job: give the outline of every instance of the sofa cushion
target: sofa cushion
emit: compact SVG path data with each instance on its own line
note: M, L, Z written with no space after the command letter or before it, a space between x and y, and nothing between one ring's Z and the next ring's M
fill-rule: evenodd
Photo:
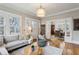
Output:
M17 35L13 36L5 36L5 43L8 43L14 41L19 40L19 36Z
M18 40L16 41L10 42L6 44L6 48L8 48L15 47L17 45L24 44L28 44L28 41L26 40ZM18 47L16 47L16 48L17 48Z
M3 45L3 36L0 36L0 46Z

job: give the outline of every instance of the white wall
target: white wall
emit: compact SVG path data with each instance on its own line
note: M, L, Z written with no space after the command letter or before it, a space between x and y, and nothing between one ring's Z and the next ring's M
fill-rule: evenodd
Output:
M79 18L79 10L76 10L76 11L65 13L57 15L51 15L50 17L46 17L41 20L41 24L43 24L47 21L45 20L49 20L60 19L72 17L74 19L75 18Z
M45 23L46 26L45 31L47 40L48 39L52 38L51 37L51 21L46 21L46 25Z
M65 21L65 41L68 42L72 41L73 37L72 39L73 33L73 21L72 17L68 17L70 18L66 18ZM68 35L68 33L69 33L69 34Z
M73 39L71 40L75 41L79 41L79 31L73 31Z
M63 21L66 17L67 18L71 17L72 19L72 23L70 20L71 25L72 29L71 27L72 31L72 41L78 41L79 43L79 31L74 31L73 28L73 19L78 18L79 18L79 10L77 10L75 11L66 13L54 16L55 18L54 19L51 17L47 17L42 20L41 19L41 24L46 24L46 21L51 21L59 19L58 23L59 22L61 18ZM56 21L56 23L57 23L57 22Z

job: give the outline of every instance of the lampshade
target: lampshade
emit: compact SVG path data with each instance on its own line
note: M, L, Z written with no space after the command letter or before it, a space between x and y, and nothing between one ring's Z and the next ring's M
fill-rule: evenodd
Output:
M29 25L28 29L31 31L32 29Z
M45 17L45 10L44 7L43 9L41 5L40 7L37 11L37 16L40 17Z

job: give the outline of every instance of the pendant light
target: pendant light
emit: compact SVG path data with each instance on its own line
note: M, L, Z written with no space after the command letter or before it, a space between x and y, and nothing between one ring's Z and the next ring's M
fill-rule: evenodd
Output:
M40 4L40 8L37 9L37 16L40 17L45 17L45 10Z

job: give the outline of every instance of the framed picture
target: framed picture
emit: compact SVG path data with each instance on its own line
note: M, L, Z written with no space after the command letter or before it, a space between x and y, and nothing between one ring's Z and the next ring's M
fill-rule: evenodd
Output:
M79 31L79 19L74 19L73 22L74 27L73 27L75 31Z

